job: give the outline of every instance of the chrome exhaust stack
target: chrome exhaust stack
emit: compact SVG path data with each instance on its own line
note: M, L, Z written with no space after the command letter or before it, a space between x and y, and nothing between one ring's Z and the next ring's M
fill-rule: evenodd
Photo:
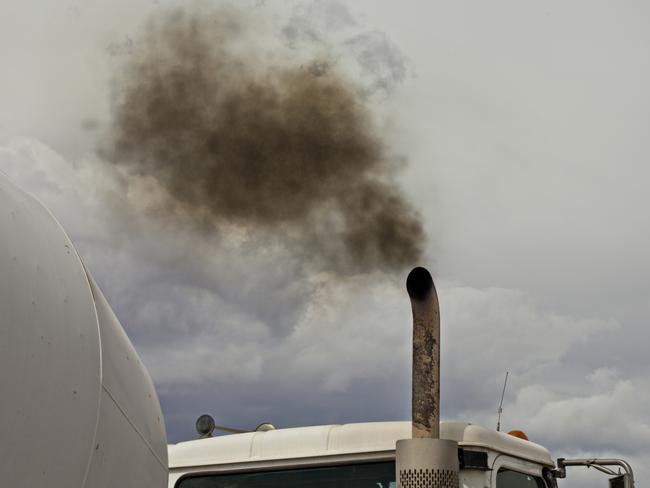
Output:
M432 277L425 268L416 267L409 274L406 284L411 303L413 318L412 408L412 438L396 441L396 479L398 488L459 488L459 478L458 444L454 441L440 439L440 326L439 303Z

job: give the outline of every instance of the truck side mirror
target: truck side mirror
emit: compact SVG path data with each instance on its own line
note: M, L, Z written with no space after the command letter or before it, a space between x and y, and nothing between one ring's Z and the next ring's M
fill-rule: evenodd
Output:
M609 488L633 488L632 479L626 474L622 474L614 477L609 478Z

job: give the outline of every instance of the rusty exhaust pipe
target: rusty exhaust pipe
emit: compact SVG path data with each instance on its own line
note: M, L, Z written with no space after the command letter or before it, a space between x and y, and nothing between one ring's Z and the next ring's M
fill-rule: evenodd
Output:
M407 291L410 298L413 318L412 410L412 438L396 441L396 479L398 488L459 488L459 472L458 445L456 441L440 439L440 324L439 303L434 283L430 273L425 268L417 267L409 273L406 283Z
M409 273L406 283L407 291L410 298L413 318L412 411L412 438L439 438L440 386L440 327L439 304L435 287L431 275L425 268L416 267Z

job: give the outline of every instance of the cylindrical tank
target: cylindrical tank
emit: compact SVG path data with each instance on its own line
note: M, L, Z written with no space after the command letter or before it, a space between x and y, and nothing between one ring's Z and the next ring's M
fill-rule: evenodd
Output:
M43 205L14 185L0 172L0 486L31 488L37 486L52 488L166 487L168 473L165 429L158 399L150 377L99 288L83 265L72 243L56 220Z

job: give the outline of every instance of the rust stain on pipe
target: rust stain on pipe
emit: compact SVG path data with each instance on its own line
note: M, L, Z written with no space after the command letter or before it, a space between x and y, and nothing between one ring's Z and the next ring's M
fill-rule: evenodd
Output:
M413 318L413 355L412 378L412 438L439 438L440 360L440 328L439 305L437 294L431 275L425 268L416 267L409 274L406 284L411 303Z

